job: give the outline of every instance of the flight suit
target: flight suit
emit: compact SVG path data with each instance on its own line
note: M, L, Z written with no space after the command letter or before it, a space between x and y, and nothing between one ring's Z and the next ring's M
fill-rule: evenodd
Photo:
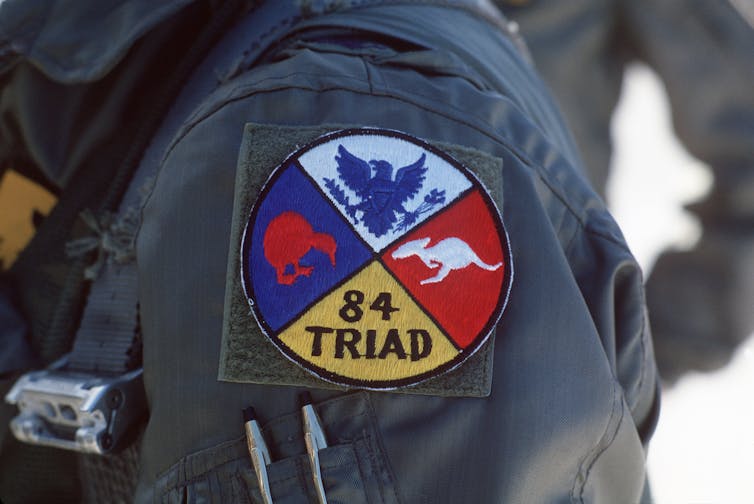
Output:
M646 492L645 452L657 415L657 384L640 271L602 202L587 186L571 139L504 19L484 1L375 2L254 2L214 45L179 93L139 161L139 170L151 166L155 175L143 179L134 249L148 421L135 446L140 454L135 502L263 502L247 448L240 411L253 404L272 459L266 469L274 502L316 502L298 402L301 391L309 391L329 445L318 453L327 502L637 502ZM284 332L298 324L282 304L265 304L266 296L297 289L354 261L361 261L316 300L336 296L334 321L399 319L415 301L435 324L452 333L444 319L476 309L475 292L497 277L491 309L468 323L481 323L455 358L414 375L374 379L366 370L381 359L397 368L423 362L442 345L437 333L415 328L369 348L367 328L358 347L355 333L308 324L306 330L323 341L297 353ZM426 232L440 238L447 228L462 237L477 229L473 252L489 241L499 258L463 263L440 275L440 263L408 263L398 250ZM275 221L288 230L310 227L338 242L336 248L318 243L295 270L290 264L276 277L266 236L274 220L263 215L287 204L288 220ZM405 263L439 286L451 279L462 287L429 305L401 274ZM398 239L395 244L365 218L368 199L394 197L398 190L408 191L392 214L378 210ZM310 364L333 348L328 337L337 333L341 344L330 364L352 359L352 365L336 369ZM377 192L367 163L390 162L395 169ZM111 56L125 69L144 41ZM361 167L362 187L348 177L345 159ZM315 300L303 309L302 319L325 309ZM315 163L320 147L334 150ZM480 284L464 283L464 274L475 275ZM372 160L356 148L370 144ZM358 297L371 288L378 299ZM96 499L86 479L83 493ZM326 164L330 178L318 175Z

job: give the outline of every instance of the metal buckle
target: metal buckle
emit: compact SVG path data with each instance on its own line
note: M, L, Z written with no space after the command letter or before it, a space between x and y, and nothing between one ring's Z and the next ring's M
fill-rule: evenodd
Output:
M72 450L84 453L105 454L118 447L131 426L139 420L146 407L141 368L116 377L105 377L63 370L68 360L64 357L45 370L27 373L19 378L5 398L6 402L17 405L20 413L9 423L11 430L16 438L23 442Z

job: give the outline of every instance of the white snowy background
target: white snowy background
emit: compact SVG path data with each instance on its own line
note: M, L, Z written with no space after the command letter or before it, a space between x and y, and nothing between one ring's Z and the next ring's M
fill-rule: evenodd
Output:
M754 338L750 338L738 351L730 365L718 372L687 375L671 388L664 390L659 426L651 443L648 464L653 494L658 504L681 504L754 503ZM608 189L609 204L625 235L630 247L648 275L659 252L666 247L686 248L692 246L699 236L699 225L681 206L700 197L709 189L711 178L706 167L688 154L673 135L669 107L662 83L649 68L636 64L627 72L623 94L613 121L613 137L615 144L613 172Z

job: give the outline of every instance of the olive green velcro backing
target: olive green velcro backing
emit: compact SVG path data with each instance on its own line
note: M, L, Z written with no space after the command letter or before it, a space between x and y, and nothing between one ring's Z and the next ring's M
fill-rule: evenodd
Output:
M252 208L270 175L288 156L322 135L355 126L336 125L313 127L289 127L270 125L246 124L238 161L225 297L223 330L218 379L222 381L326 388L346 390L345 387L328 382L312 374L283 355L267 337L259 327L244 292L241 273L242 236ZM415 385L387 391L393 393L410 393L447 396L482 397L490 395L493 367L494 333L479 350L456 368ZM502 160L473 149L445 143L430 142L437 148L453 157L474 173L495 201L498 207L502 209Z

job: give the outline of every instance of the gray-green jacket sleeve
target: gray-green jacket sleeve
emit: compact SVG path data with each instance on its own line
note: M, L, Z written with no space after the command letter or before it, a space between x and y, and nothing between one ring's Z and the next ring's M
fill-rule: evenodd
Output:
M497 160L500 176L493 190L510 239L515 276L507 308L495 330L491 390L487 397L332 390L328 383L309 385L331 446L320 452L327 498L340 502L634 502L639 500L645 483L644 446L656 419L657 386L639 268L601 200L586 186L572 147L542 86L505 34L488 21L463 11L434 6L377 6L328 15L303 25L297 40L261 64L230 79L197 108L171 141L143 216L137 247L144 342L145 383L150 401L150 421L142 442L142 469L137 501L179 501L188 497L259 499L258 484L246 452L238 411L252 403L257 409L274 461L268 468L273 496L281 501L314 498L296 399L302 387L270 383L218 380L224 322L229 251L234 246L234 198L240 146L253 144L247 136L277 128L278 134L259 155L296 152L307 134L361 126L400 131L426 141L439 149L475 151ZM379 32L379 44L354 43L355 34L368 40Z

